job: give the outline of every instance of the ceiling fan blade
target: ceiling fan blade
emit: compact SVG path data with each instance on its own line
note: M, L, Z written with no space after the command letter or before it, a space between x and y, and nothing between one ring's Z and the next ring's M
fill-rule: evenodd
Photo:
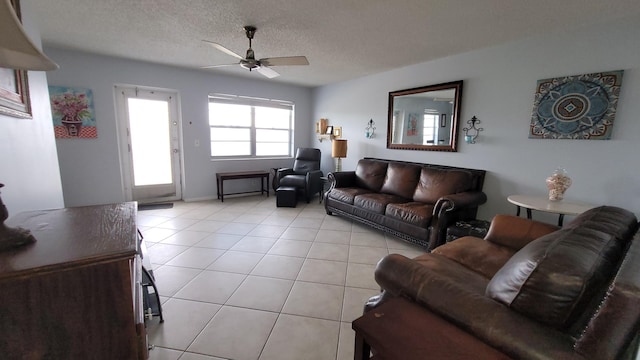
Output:
M235 63L231 64L224 64L212 65L199 67L202 69L216 68L220 67L235 66L239 65L239 63Z
M263 75L268 78L274 78L278 76L280 76L280 74L268 67L263 64L258 68L256 70Z
M239 59L243 59L243 57L230 50L223 46L217 43L211 41L205 40L201 40L211 45L217 49L229 55L230 55Z
M280 66L303 65L309 65L308 59L304 56L291 56L287 57L276 57L260 59L261 64L269 66Z

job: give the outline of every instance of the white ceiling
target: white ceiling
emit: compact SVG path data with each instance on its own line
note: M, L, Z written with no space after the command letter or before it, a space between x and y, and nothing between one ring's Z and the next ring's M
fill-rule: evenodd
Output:
M208 65L234 63L236 59L215 49L200 40L217 42L244 56L249 44L243 30L243 25L255 25L258 29L252 44L257 58L300 55L307 56L310 66L273 67L281 76L270 80L238 66L201 70L309 86L318 86L355 78L541 34L551 36L555 33L593 26L602 26L620 20L640 20L640 1L632 0L317 0L31 0L44 45L196 69Z

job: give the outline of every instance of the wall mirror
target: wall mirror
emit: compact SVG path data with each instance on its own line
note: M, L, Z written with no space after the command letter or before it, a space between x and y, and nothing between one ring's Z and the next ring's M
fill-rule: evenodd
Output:
M456 151L462 89L462 80L453 82L389 92L387 140L387 148L394 149L439 151Z

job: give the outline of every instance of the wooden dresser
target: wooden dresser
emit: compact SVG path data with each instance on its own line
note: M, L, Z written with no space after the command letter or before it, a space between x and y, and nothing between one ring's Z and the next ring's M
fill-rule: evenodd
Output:
M135 202L117 204L25 212L10 218L6 225L30 229L37 240L34 244L10 251L0 252L0 358L8 359L146 359L148 355L142 309L141 266L136 222L137 206Z

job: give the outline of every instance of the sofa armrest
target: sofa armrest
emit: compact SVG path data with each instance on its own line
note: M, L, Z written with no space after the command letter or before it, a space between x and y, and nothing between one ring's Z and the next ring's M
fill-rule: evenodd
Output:
M448 227L459 220L464 220L475 217L475 209L480 205L485 203L487 199L486 193L480 191L471 191L448 195L438 199L433 209L429 245L428 250L431 251L436 247L446 242L446 232ZM466 210L473 210L471 214L463 212Z
M575 341L569 334L553 329L510 309L505 305L488 298L481 292L470 290L468 282L456 281L399 254L392 254L382 259L378 264L375 273L376 280L384 291L377 304L385 302L384 298L399 296L407 298L434 312L495 348L514 358L523 359L572 359L583 358L573 348ZM445 266L450 260L443 257L442 262ZM423 256L440 257L432 254Z
M355 171L344 171L342 172L330 172L327 177L330 184L330 189L344 187L355 187L356 176Z
M438 200L434 208L434 215L439 215L445 212L453 211L461 208L470 207L476 207L483 204L487 201L487 197L485 193L481 191L468 191L470 192L465 192L443 196Z
M517 251L532 241L540 237L560 229L560 227L553 225L518 217L511 215L499 214L494 217L486 236L485 240L508 247Z

